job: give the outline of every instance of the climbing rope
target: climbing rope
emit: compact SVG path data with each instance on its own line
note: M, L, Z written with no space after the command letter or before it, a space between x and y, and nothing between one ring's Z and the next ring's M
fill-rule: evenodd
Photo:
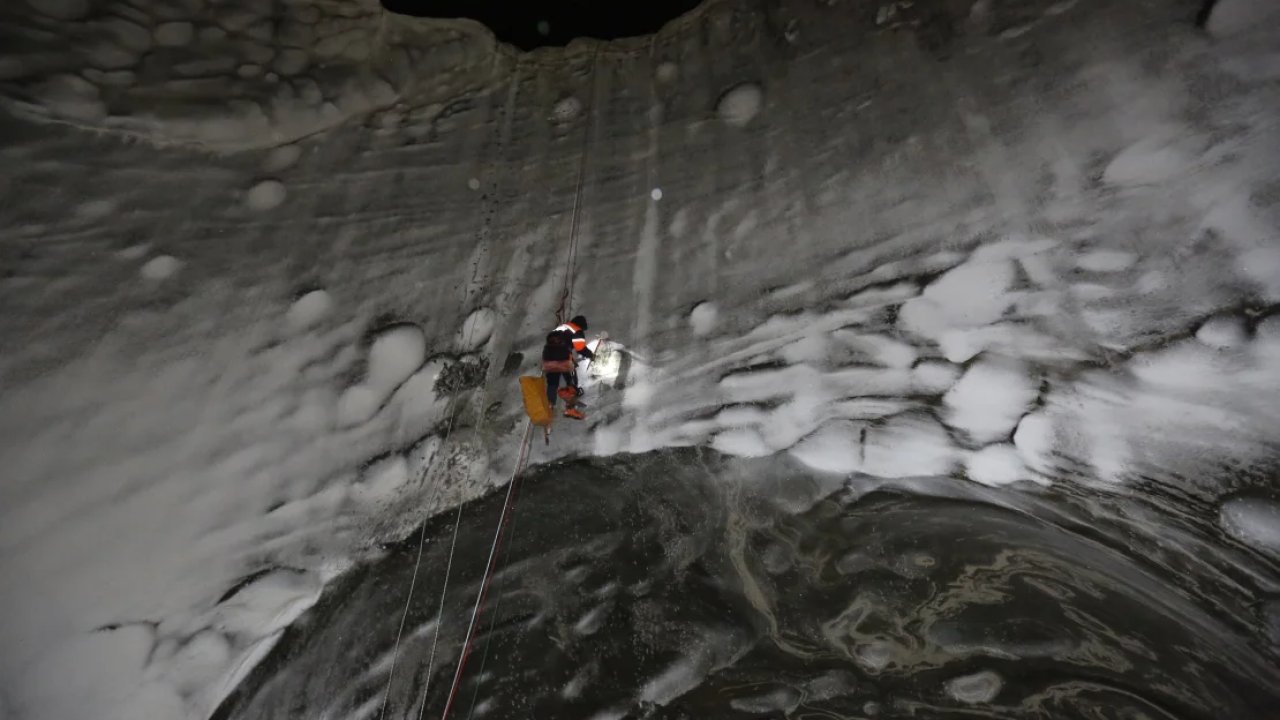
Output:
M513 514L515 492L527 464L531 446L533 423L526 421L517 461L510 478L489 555L463 643L463 647L441 718L446 720L454 705L468 659L474 646L478 623L496 570L498 554L504 534ZM557 323L563 323L569 310L573 291L584 182L591 137L591 121L589 116L584 122L583 142L576 182L563 288L556 314ZM446 601L446 596L456 549L463 507L459 505L455 518L423 691L419 707L419 719L424 716ZM411 606L426 538L426 523L422 523L417 554L405 605L393 649L393 655L379 717L385 720L399 649ZM457 413L456 397L450 399L448 424L442 443L442 448L451 435ZM592 82L587 108L594 108L595 88L595 68L599 48L592 55L590 75ZM486 662L492 637L491 632L485 644L484 658ZM513 98L519 82L519 63L517 63ZM483 417L472 433L477 435L484 423ZM472 711L476 704L473 696Z
M490 587L496 567L495 562L505 528L511 517L513 504L514 493L527 462L532 436L533 423L527 420L522 438L520 454L508 485L506 494L494 536L480 589L475 602L457 667L441 718L446 720L453 706L475 638L475 633L482 608Z
M591 84L586 107L587 115L584 119L584 128L571 219L569 248L567 252L566 271L563 290L556 313L557 324L562 324L568 318L571 305L571 298L574 288L576 257L579 234L583 191L589 150L591 142L596 90L595 71L599 50L598 44L592 54L590 78Z
M473 609L457 667L441 718L446 720L453 707L474 642L481 612L496 570L496 561L503 534L512 516L515 492L528 460L531 445L533 425L531 420L527 420L521 442L520 452L507 488L507 492L499 517L486 567ZM583 141L576 183L563 290L556 313L557 324L563 323L569 310L573 290L585 173L590 145L592 127L590 109L594 108L595 92L595 66L599 51L597 47L592 56L590 77L592 85L587 106L589 115L584 119ZM487 662L489 644L493 637L491 632L486 640L484 656Z
M427 696L430 685L451 573L464 506L459 504L455 517L445 574L428 663L419 715L420 719L425 711ZM391 663L379 715L380 720L385 720L400 647L415 589L426 539L426 522L422 522L413 572L404 608L394 644ZM457 395L451 396L446 411L449 418L440 448L446 447L458 414ZM517 59L510 103L514 104L515 93L519 85L520 63ZM482 221L478 233L482 238L487 232L491 218L489 214L482 212ZM498 138L494 143L499 154L502 149L501 122L495 122L493 126ZM473 437L478 434L486 419L482 415L473 432ZM466 335L465 341L468 346L475 329L474 323ZM462 300L464 312L470 295L466 294ZM428 478L431 466L423 470L423 479ZM492 176L492 167L487 165L485 171L487 176ZM438 496L438 492L433 492L431 500ZM487 195L497 196L496 192Z

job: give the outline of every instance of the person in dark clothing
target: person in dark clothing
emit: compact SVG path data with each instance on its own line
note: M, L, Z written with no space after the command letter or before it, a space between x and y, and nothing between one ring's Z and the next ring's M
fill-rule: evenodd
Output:
M543 368L547 386L547 395L550 406L555 408L557 396L564 398L566 405L565 416L575 419L585 419L585 415L576 407L580 390L578 386L573 355L574 338L572 333L563 331L558 328L547 335L542 354ZM559 388L563 380L565 387Z
M587 319L582 314L574 317L568 322L556 327L555 331L570 333L574 352L589 361L594 359L594 354L587 347L585 332L588 328Z

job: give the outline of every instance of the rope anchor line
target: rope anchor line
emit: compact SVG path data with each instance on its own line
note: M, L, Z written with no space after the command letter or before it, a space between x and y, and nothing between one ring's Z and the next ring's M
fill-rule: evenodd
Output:
M479 590L473 608L457 666L441 717L446 720L454 706L468 659L474 646L478 624L496 569L499 548L513 513L515 491L527 465L531 446L533 423L527 420L521 441L519 454L510 479ZM574 284L584 182L592 136L592 112L584 121L583 142L576 182L563 288L556 312L556 324L563 323L571 306ZM454 525L425 682L419 710L419 720L425 715L437 643L442 626L445 603L462 516L462 505L459 505ZM393 650L393 655L379 718L385 720L393 677L403 632L411 605L422 556L422 549L426 541L424 523L405 607ZM590 76L592 80L588 108L594 108L595 92L595 69L599 51L598 45L592 56ZM449 440L457 410L451 406L450 421L444 440ZM519 83L519 62L516 66L516 82ZM491 634L485 644L487 658ZM484 419L473 431L478 434ZM487 215L483 224L489 224Z
M533 425L530 420L526 420L519 456L509 484L483 578L472 613L462 650L441 720L447 720L454 704L475 639L475 634L496 567L497 552L505 529L512 515L514 492L527 464L531 445ZM564 322L570 310L576 270L576 261L585 175L592 136L591 112L584 118L584 134L576 183L563 289L556 313L557 324ZM592 82L588 108L594 108L595 92L595 66L598 54L598 46L592 57ZM488 644L493 640L491 634L486 640L486 657Z

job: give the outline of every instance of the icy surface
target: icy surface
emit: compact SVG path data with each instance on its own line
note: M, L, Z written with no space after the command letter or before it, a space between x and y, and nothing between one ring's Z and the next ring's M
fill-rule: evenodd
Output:
M1220 515L1223 527L1236 539L1260 551L1280 556L1280 502L1264 498L1235 497L1223 504Z
M949 424L965 431L977 442L989 442L1009 437L1021 416L1028 411L1038 392L1038 384L1027 365L1022 362L1005 358L993 357L983 359L974 364L944 396L943 401L948 411Z
M820 473L829 492L851 477L904 480L952 475L985 492L1018 494L1032 482L1124 492L1160 483L1221 512L1222 531L1258 552L1274 552L1272 509L1262 497L1280 435L1280 254L1276 198L1276 40L1237 21L1239 41L1207 41L1178 11L1152 4L977 3L938 36L902 2L874 30L839 3L782 3L797 25L795 57L776 58L774 19L714 4L647 41L594 57L590 43L521 61L472 27L385 15L376 3L125 3L64 0L0 6L0 165L6 168L0 287L0 450L7 466L0 488L0 701L34 718L205 717L328 583L428 516L483 493L509 477L521 413L512 378L530 371L562 297L581 140L591 128L570 306L627 347L616 376L592 389L590 419L534 450L535 465L566 455L702 445L748 459L776 455ZM673 663L650 677L653 698L669 697L706 668ZM1219 36L1247 12L1265 5L1222 0L1208 22ZM566 97L581 102L576 114L556 111Z
M333 312L334 304L332 297L325 290L317 289L306 293L295 301L286 314L286 320L290 327L295 331L307 330L316 325Z
M946 683L946 689L948 694L958 701L971 704L990 702L996 697L1002 687L1002 681L999 675L989 670L952 679Z
M1221 349L1237 348L1248 341L1247 328L1242 318L1233 314L1225 314L1213 317L1204 322L1197 330L1195 334L1196 339L1210 347Z
M1013 446L1006 444L989 445L974 454L966 461L966 471L969 477L975 481L988 485L997 486L1006 485L1025 478L1024 464L1017 451Z
M1273 31L1280 19L1280 7L1269 0L1216 0L1206 23L1206 29L1215 36L1227 37L1251 30L1265 31L1268 27Z
M742 127L748 124L760 111L764 100L763 91L756 83L745 83L729 90L721 98L717 107L717 111L721 119L730 126Z
M174 275L181 267L181 262L172 256L166 255L161 255L153 258L143 265L140 272L143 277L149 280L164 280Z
M718 311L714 303L702 302L694 307L689 317L690 328L695 335L702 336L710 334L715 328L718 315Z
M283 183L277 180L265 180L254 185L249 191L246 198L246 202L251 209L262 211L273 209L283 204L287 195L287 191Z

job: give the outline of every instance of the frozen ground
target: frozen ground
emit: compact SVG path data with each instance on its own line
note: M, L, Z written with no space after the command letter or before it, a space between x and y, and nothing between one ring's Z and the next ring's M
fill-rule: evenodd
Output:
M429 516L507 479L520 425L513 375L528 368L559 299L583 130L592 132L573 307L635 352L623 387L597 393L586 425L563 429L534 460L700 444L743 457L783 453L817 472L893 478L948 475L1017 492L1019 483L1084 485L1100 493L1153 492L1220 519L1222 540L1276 563L1276 505L1272 483L1280 426L1280 183L1279 40L1266 24L1210 19L1208 34L1189 25L1195 6L981 1L958 15L900 2L867 18L832 5L787 4L767 18L719 3L649 41L514 58L467 25L443 28L380 16L372 3L294 4L275 20L252 4L11 3L0 10L0 162L5 166L0 294L0 446L7 469L0 487L0 708L20 718L204 717L336 576ZM955 694L979 699L992 689L979 677L956 682ZM1260 575L1248 590L1274 608L1275 581ZM1219 5L1248 18L1245 2Z
M1145 717L1178 720L1265 718L1280 698L1280 669L1256 635L1241 582L1263 567L1246 547L1220 544L1213 518L1168 512L1149 498L1108 496L1063 487L1015 493L945 476L893 481L864 475L848 479L811 472L785 454L758 459L731 458L701 447L553 463L522 478L516 514L452 717L624 718L745 720L786 717L970 719L976 717L1071 719ZM215 715L215 719L441 718L503 494L467 504L447 593L441 572L420 572L412 603L385 588L408 586L419 557L418 534L338 581ZM448 512L423 529L422 569L446 566L454 517Z

